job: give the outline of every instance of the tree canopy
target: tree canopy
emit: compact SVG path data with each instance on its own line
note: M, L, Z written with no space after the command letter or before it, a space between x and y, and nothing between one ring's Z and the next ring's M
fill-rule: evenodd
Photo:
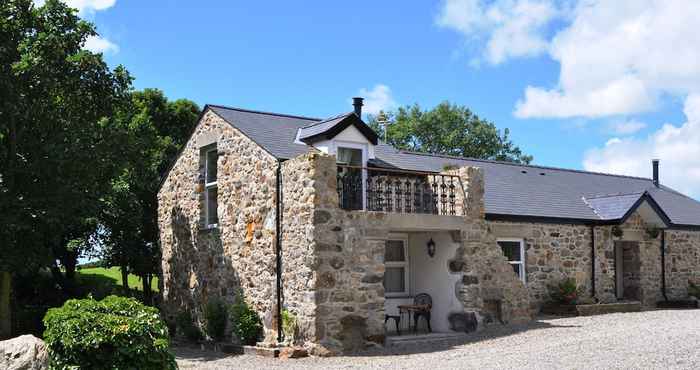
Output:
M170 102L159 89L147 89L141 92L132 92L130 101L117 116L121 126L128 128L127 137L122 146L126 162L119 176L113 180L111 190L103 199L103 211L100 217L101 224L104 228L101 256L106 263L122 267L123 285L127 287L126 272L132 272L142 277L144 284L144 291L150 292L150 278L159 271L160 259L160 251L157 218L157 193L161 178L166 170L184 144L197 121L200 110L196 103L183 99Z
M437 154L523 163L530 163L533 158L529 155L524 154L521 149L510 140L507 127L502 133L493 123L480 118L465 107L452 104L448 102L443 102L431 110L422 110L418 104L401 107L395 111L386 113L383 119L388 122L386 135L388 143L400 149ZM383 133L384 125L377 115L369 118L369 125L379 133Z
M109 68L100 54L91 53L83 48L88 37L96 35L94 26L78 17L76 11L57 0L47 0L43 6L36 8L31 0L10 0L0 3L0 222L0 252L3 268L16 271L43 264L52 264L57 259L73 259L81 243L68 243L74 239L83 238L94 229L94 217L99 213L100 197L111 188L111 182L123 162L120 147L122 133L112 119L115 112L128 101L132 78L123 67Z

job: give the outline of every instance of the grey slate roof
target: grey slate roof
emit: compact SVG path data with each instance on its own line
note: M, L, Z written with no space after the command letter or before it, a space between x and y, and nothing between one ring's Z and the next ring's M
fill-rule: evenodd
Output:
M400 151L387 144L380 142L375 148L376 159L370 165L417 171L439 172L447 165L483 167L485 179L485 198L486 214L492 216L509 216L560 219L570 221L605 221L620 213L622 208L637 194L647 193L667 215L673 224L687 226L700 226L700 203L665 186L655 187L651 179L589 172L532 165L528 165ZM319 119L253 111L209 105L210 109L279 159L288 159L309 151L312 147L294 143L298 129L323 121ZM598 215L584 199L602 199L594 202L605 216ZM614 204L603 205L602 197L610 194L627 195L611 199Z
M319 122L306 126L300 129L299 139L302 140L319 134L325 132L329 130L346 118L351 114L355 114L352 112L342 114Z
M586 202L598 217L603 220L618 220L623 218L627 213L640 199L645 192L636 192L629 194L620 194L597 196L583 198L584 202Z
M275 157L281 159L288 159L308 152L311 147L301 144L295 144L297 129L322 121L322 119L256 111L212 105L208 105L204 108L209 108L223 119L254 141Z

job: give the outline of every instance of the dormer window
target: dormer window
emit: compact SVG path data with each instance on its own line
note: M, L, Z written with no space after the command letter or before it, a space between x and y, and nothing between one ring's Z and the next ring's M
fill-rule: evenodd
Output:
M337 154L337 163L352 166L363 167L363 150L361 149L354 148L338 147Z
M344 209L357 210L365 209L365 196L366 192L365 185L367 175L365 170L367 159L367 150L365 144L335 142L336 146L335 154L338 165L338 185L344 189L352 190L344 193L340 201Z

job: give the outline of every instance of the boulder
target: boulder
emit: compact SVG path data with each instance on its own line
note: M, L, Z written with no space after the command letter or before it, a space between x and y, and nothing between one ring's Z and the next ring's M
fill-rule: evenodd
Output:
M0 369L13 370L39 370L48 368L48 354L46 346L42 340L31 335L25 335L4 341L0 341Z
M468 333L476 331L478 326L478 321L475 313L471 312L461 312L457 313L453 313L448 316L448 320L450 324L450 329L457 332L463 332Z
M308 353L306 349L299 347L286 347L281 350L279 354L279 358L290 359L308 357Z

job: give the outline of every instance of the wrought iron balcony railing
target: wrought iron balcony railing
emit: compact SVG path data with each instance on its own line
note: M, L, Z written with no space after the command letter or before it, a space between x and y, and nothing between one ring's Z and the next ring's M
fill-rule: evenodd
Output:
M457 176L443 174L401 171L397 170L338 165L338 175L337 188L341 208L348 210L365 210L382 212L451 215L457 214L455 194L460 183Z

